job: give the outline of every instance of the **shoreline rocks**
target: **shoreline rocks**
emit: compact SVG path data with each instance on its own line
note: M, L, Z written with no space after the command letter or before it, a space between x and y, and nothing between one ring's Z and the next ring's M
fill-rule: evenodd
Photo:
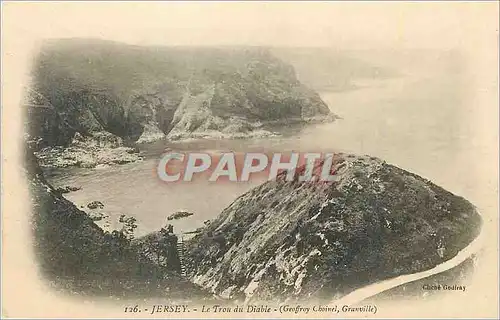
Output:
M84 136L77 132L74 136L72 141L68 147L64 147L60 146L43 148L35 153L40 163L40 167L59 168L74 166L85 168L94 168L100 165L124 164L141 160L143 158L136 149L123 146L123 139L106 132L99 132Z

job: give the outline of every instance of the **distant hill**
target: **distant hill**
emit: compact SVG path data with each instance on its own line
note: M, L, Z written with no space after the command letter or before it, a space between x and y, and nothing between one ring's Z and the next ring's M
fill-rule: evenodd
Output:
M329 91L331 92L352 90L358 88L358 82L369 79L385 79L398 76L398 71L383 64L373 63L369 52L338 50L331 48L302 48L272 48L272 53L284 61L293 65L299 80L300 81L318 92Z

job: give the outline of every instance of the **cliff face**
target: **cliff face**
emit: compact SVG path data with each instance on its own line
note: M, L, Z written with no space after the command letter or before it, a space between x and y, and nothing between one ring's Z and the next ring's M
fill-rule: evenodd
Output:
M334 116L317 94L297 81L292 67L271 55L268 50L249 48L187 48L143 47L96 40L61 40L46 43L41 49L34 66L33 77L28 97L29 113L27 129L32 138L42 138L41 146L68 145L77 131L84 135L97 131L106 131L128 141L148 142L167 136L172 139L217 135L228 136L258 132L266 122L313 121L333 120Z
M36 254L38 258L40 270L50 285L56 289L71 293L110 296L148 297L157 296L167 299L201 299L211 296L170 270L153 263L126 240L113 234L103 232L87 215L57 192L44 178L33 153L28 150L26 157L26 174L31 192L33 209L32 224Z
M323 299L327 301L370 283L404 274L426 270L452 257L479 234L481 220L473 205L464 199L450 193L422 178L374 158L338 154L335 159L333 171L337 177L336 181L327 183L287 182L282 179L264 184L241 196L222 212L220 216L188 243L188 259L194 282L222 296L237 298L245 298L249 301L296 299Z

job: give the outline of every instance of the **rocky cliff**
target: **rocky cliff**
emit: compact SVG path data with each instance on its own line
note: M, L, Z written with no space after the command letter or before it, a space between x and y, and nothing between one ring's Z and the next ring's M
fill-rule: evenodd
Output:
M32 197L33 213L31 225L33 230L35 250L41 273L54 289L76 294L122 297L150 297L155 296L170 300L210 299L210 295L169 269L153 263L118 233L108 233L99 228L90 217L66 199L46 181L33 153L28 149L26 157L26 174Z
M282 174L277 181L264 183L241 196L222 212L220 216L189 242L187 258L194 282L222 296L250 301L282 301L286 299L316 299L328 301L365 285L384 279L428 269L452 257L480 233L481 220L473 205L423 178L388 164L376 158L339 154L335 158L332 171L337 181L316 183L293 181L285 182Z
M148 142L166 137L173 139L213 136L222 137L268 135L273 133L266 129L266 124L331 120L335 118L318 95L298 81L292 67L272 55L269 50L258 48L217 48L145 47L122 44L108 41L75 39L51 41L44 44L35 62L26 104L28 108L27 129L31 139L41 138L40 146L68 145L77 132L85 136L104 131L131 142Z

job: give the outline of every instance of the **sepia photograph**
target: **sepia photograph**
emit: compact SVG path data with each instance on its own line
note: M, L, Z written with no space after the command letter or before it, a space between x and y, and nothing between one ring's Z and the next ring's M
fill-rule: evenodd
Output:
M115 1L3 1L2 10L2 318L237 318L291 319L298 318L499 318L498 152L499 119L498 82L498 1L395 1L213 1Z

